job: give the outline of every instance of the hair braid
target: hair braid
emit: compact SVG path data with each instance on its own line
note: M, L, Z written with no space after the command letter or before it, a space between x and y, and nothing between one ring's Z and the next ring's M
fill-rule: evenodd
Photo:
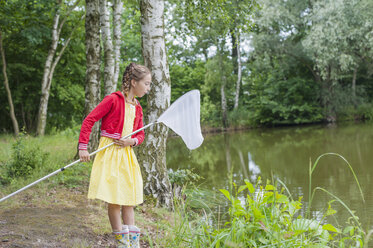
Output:
M136 81L138 81L145 77L146 75L150 74L150 70L146 67L142 65L139 65L135 63L131 62L126 68L123 74L122 85L122 90L126 96L129 91L131 87L131 82L133 78Z

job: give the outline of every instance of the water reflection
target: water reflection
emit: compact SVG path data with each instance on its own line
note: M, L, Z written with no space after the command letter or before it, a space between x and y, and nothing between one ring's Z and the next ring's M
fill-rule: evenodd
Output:
M187 150L180 138L172 138L168 140L167 161L169 167L174 169L181 168L192 169L204 178L201 185L212 189L229 188L228 174L232 170L233 180L237 185L241 185L246 178L255 183L259 175L264 179L278 178L286 184L295 199L303 195L303 204L307 206L309 183L308 176L309 164L314 162L322 153L332 152L340 154L348 160L354 169L362 187L366 201L364 205L353 177L345 162L339 158L330 156L321 159L314 173L312 180L312 189L318 186L326 189L343 200L350 208L356 210L364 225L370 226L373 214L373 197L369 190L373 187L372 180L373 170L371 156L371 152L373 148L373 124L355 124L336 127L313 126L305 127L269 129L263 130L251 130L244 132L229 133L214 135L208 135L200 148L191 152ZM313 213L315 217L319 215L319 211L325 209L331 198L324 193L317 192L313 204ZM338 211L337 219L343 224L349 216L347 211L335 202L334 206Z

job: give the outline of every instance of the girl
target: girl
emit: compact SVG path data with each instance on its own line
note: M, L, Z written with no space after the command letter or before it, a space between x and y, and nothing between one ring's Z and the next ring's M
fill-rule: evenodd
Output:
M104 150L97 153L93 164L88 194L88 198L93 199L99 199L108 203L108 214L113 232L117 241L118 247L139 247L139 242L140 230L134 224L134 206L143 203L143 183L140 168L132 147L136 146L142 143L144 139L144 130L141 131L131 137L121 141L120 138L131 133L139 128L143 127L143 113L140 104L134 97L142 97L150 91L151 75L149 68L131 62L126 68L123 75L122 86L122 91L115 92L105 97L101 103L84 119L81 130L79 140L79 155L82 162L90 161L87 145L93 124L102 118L100 148L114 141L115 145L111 146ZM121 216L124 225L122 225Z

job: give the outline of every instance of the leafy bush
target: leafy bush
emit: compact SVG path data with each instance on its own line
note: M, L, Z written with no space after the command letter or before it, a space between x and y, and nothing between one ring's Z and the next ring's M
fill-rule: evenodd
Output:
M192 184L192 185L200 179L202 179L202 177L188 169L179 169L175 171L171 169L169 169L168 174L170 182L172 186L173 192L175 197L181 197L183 188L185 188L188 184Z
M336 227L326 222L326 217L337 213L332 207L333 201L329 202L328 208L321 219L311 219L302 216L302 208L301 197L297 200L292 199L292 197L284 194L286 186L279 190L269 182L264 185L259 177L255 187L249 180L245 180L245 184L239 187L234 184L234 192L232 193L224 189L219 190L228 199L229 205L229 210L225 213L228 217L228 221L223 225L214 223L209 215L201 216L192 220L187 212L181 213L183 221L176 229L175 246L182 246L187 244L188 247L363 247L365 234L362 230L359 223L356 222L356 216L350 218L345 228Z
M12 146L12 152L11 159L3 164L4 169L5 173L0 179L1 183L4 184L10 183L13 179L21 177L26 177L30 175L37 168L41 167L45 164L47 157L48 159L49 154L41 151L40 147L36 146L27 145L26 142L27 136L23 133L16 141Z
M184 185L187 183L193 183L197 181L202 178L202 177L195 173L191 170L185 169L179 169L175 171L171 169L169 169L168 173L170 182L171 184Z
M345 161L356 181L363 201L364 199L357 177L348 161L339 154L331 153L325 153L318 157L313 165L310 161L309 176L309 197L307 209L302 209L301 196L298 200L294 200L286 186L280 179L276 181L282 185L281 189L269 181L264 185L259 177L255 186L248 180L244 180L245 184L238 187L235 183L231 183L231 192L225 189L219 190L228 200L223 208L223 222L227 220L223 226L221 222L221 204L225 202L220 200L218 216L209 208L204 207L202 213L192 215L188 205L191 201L192 195L187 195L186 199L181 199L181 203L176 209L181 221L174 227L175 233L170 247L363 247L367 247L373 233L373 229L367 233L362 229L359 219L339 198L322 188L316 186L312 194L312 175L316 168L320 159L326 156L335 156ZM316 191L321 191L334 198L328 203L328 207L321 218L313 219L310 214L313 196ZM328 218L338 212L331 207L334 202L338 202L352 215L347 221L345 226L334 226L328 222ZM207 206L210 200L204 196L205 205L199 196L199 206ZM208 209L212 211L206 213Z

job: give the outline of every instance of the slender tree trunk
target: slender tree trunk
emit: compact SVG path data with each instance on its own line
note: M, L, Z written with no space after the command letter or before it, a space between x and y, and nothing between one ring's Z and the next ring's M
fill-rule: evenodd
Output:
M237 33L236 45L237 51L237 59L238 71L237 76L238 76L236 84L235 101L234 105L234 109L236 109L238 108L239 100L239 95L241 82L242 72L241 56L240 49L240 36L238 30Z
M226 77L224 72L223 59L223 49L224 45L219 45L218 44L218 49L219 65L220 69L221 85L220 89L221 95L221 99L222 119L222 123L224 128L227 128L229 124L228 125L227 110L227 102L225 92L226 80L227 82ZM219 46L221 46L221 48L219 48Z
M357 67L356 67L353 72L352 87L352 92L354 99L356 96L356 83L357 71Z
M7 93L8 101L10 109L10 115L13 126L13 128L15 136L18 136L19 134L19 126L15 115L13 102L11 93L8 80L6 69L7 70L6 60L5 57L5 53L3 48L2 37L2 33L0 29L0 51L2 59L2 64L3 64L2 68L4 77L4 85Z
M113 45L111 36L110 21L110 15L106 0L100 0L100 9L101 17L100 15L101 28L101 32L103 44L104 54L104 96L108 95L114 92L116 88L116 82L114 82L114 66Z
M86 34L86 61L87 65L86 72L85 95L85 103L84 116L86 116L97 106L101 99L100 90L100 49L101 51L100 42L100 21L99 0L86 0L86 20L85 24ZM100 125L98 121L93 127L90 137L90 140L88 148L89 151L94 151L98 147L99 141L99 131Z
M78 25L75 26L67 40L65 41L64 45L56 58L55 57L56 52L62 28L67 18L70 14L73 9L77 6L80 1L81 0L77 0L73 6L69 10L66 16L59 25L60 12L62 1L58 0L58 5L55 16L53 22L52 37L52 41L47 57L44 68L44 71L41 86L41 93L40 102L37 120L37 126L36 135L44 135L45 131L47 116L47 112L50 93L50 89L52 81L55 68L64 52L70 41L73 33Z
M123 11L123 4L122 0L114 0L113 11L114 14L113 19L113 38L114 48L114 64L115 62L114 71L114 80L113 78L114 84L114 92L115 90L117 85L119 74L119 67L121 42L121 38L122 18L121 18Z
M152 85L150 93L147 99L149 122L153 122L169 107L170 101L171 85L165 45L164 32L164 0L140 0L141 20L142 48L145 64L152 72ZM152 195L157 198L157 206L163 205L169 208L173 208L172 188L169 181L166 163L166 143L168 131L167 127L163 125L157 125L151 127L148 131L147 139L142 147L141 155L145 172L145 192Z
M231 30L230 29L232 45L232 50L231 57L232 55L233 66L234 74L238 75L238 65L237 60L238 62L237 55L238 57L237 43L239 40L237 36L235 35L238 33L236 33Z
M45 134L45 130L47 115L47 109L49 97L49 94L51 82L49 81L50 77L51 68L56 51L58 43L59 36L58 31L58 27L60 15L60 10L62 2L63 1L59 0L58 5L55 16L54 15L52 34L52 41L46 60L44 67L44 71L41 86L41 93L40 102L37 121L37 127L36 134L41 136Z

